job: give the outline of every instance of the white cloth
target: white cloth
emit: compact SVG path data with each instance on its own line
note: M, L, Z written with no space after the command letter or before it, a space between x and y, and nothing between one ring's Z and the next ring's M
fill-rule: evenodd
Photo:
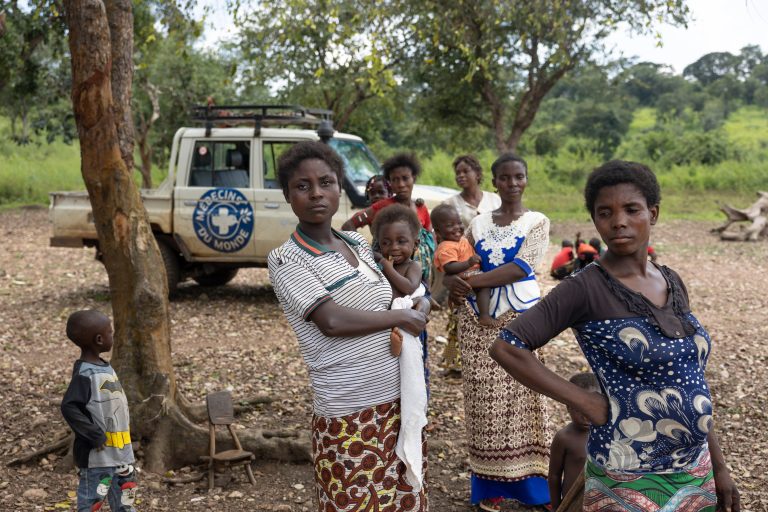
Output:
M422 489L423 480L422 431L427 424L427 394L421 344L419 338L403 330L399 330L403 336L402 350L399 357L400 369L401 401L401 426L395 450L397 455L406 465L406 479L416 493ZM403 309L412 308L414 298L425 295L424 285L420 285L413 295L394 299L392 305L392 309Z
M454 206L457 210L464 227L467 228L472 220L480 214L487 213L497 209L501 206L501 200L497 193L483 191L481 200L477 207L467 202L462 198L460 193L450 197L443 202L445 203Z

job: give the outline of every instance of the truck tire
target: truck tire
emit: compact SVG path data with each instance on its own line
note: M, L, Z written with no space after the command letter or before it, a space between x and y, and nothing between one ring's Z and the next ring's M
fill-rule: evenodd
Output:
M212 287L224 285L234 279L237 274L239 269L235 268L225 268L206 274L193 277L193 278L200 286Z
M169 296L174 294L177 290L180 279L180 266L179 255L177 251L164 242L158 240L158 245L161 255L167 276Z

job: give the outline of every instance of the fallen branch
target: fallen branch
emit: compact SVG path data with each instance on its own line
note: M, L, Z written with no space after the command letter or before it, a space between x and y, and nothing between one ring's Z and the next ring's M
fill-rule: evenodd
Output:
M167 412L161 415L151 443L144 451L144 469L160 474L169 468L199 464L201 456L209 453L209 433L208 429L193 421L190 414L174 405L168 408ZM311 462L311 441L308 431L304 430L269 431L266 436L264 430L247 428L237 432L243 449L252 452L257 460L265 459L299 463ZM231 437L223 432L216 432L216 445L225 450L234 448Z
M724 224L716 228L712 229L712 233L719 233L722 240L729 241L756 241L761 237L768 236L768 192L761 191L757 193L759 199L746 209L738 209L725 204L720 207L721 211L726 215L727 219ZM731 225L738 222L751 222L751 225L742 231L736 232L727 230Z
M74 439L74 434L69 434L39 449L16 458L8 462L7 466L19 465L30 461L42 456L68 448L72 443Z
M262 436L267 439L274 438L281 438L285 439L289 438L293 439L297 439L301 436L300 432L293 430L280 430L276 431L272 430L264 430L260 432Z

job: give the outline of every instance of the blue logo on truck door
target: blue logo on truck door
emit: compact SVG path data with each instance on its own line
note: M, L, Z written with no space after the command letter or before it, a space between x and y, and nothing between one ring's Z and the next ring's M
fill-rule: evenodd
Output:
M206 191L199 199L193 214L193 227L198 238L207 246L217 251L229 253L239 251L247 245L253 231L254 218L252 206L244 195L236 189L224 188L217 188Z

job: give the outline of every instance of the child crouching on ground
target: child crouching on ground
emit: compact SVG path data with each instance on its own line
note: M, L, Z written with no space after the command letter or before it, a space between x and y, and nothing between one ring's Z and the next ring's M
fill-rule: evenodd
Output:
M441 204L434 208L431 214L431 221L440 240L434 256L435 267L448 275L458 274L462 277L480 273L481 258L475 252L470 241L463 236L464 228L457 210L452 205ZM491 327L502 325L489 314L490 306L491 288L486 288L475 291L478 310L478 324Z
M80 478L77 493L77 510L81 512L99 511L107 500L112 511L135 512L136 482L133 453L129 429L129 413L127 399L116 374L109 363L100 358L100 354L111 350L113 343L113 329L108 317L94 309L74 312L68 319L66 327L67 337L81 349L80 358L75 362L71 381L62 401L61 410L65 419L75 434L74 457Z
M571 422L555 434L551 447L548 480L551 502L551 510L556 511L562 500L583 470L586 462L586 447L589 435L590 423L583 414L568 406L568 412L571 418ZM601 393L598 382L594 374L589 372L574 374L569 380L583 389Z
M550 275L554 278L559 280L563 279L572 273L575 267L574 250L574 244L569 240L562 240L561 249L555 256L551 265Z

